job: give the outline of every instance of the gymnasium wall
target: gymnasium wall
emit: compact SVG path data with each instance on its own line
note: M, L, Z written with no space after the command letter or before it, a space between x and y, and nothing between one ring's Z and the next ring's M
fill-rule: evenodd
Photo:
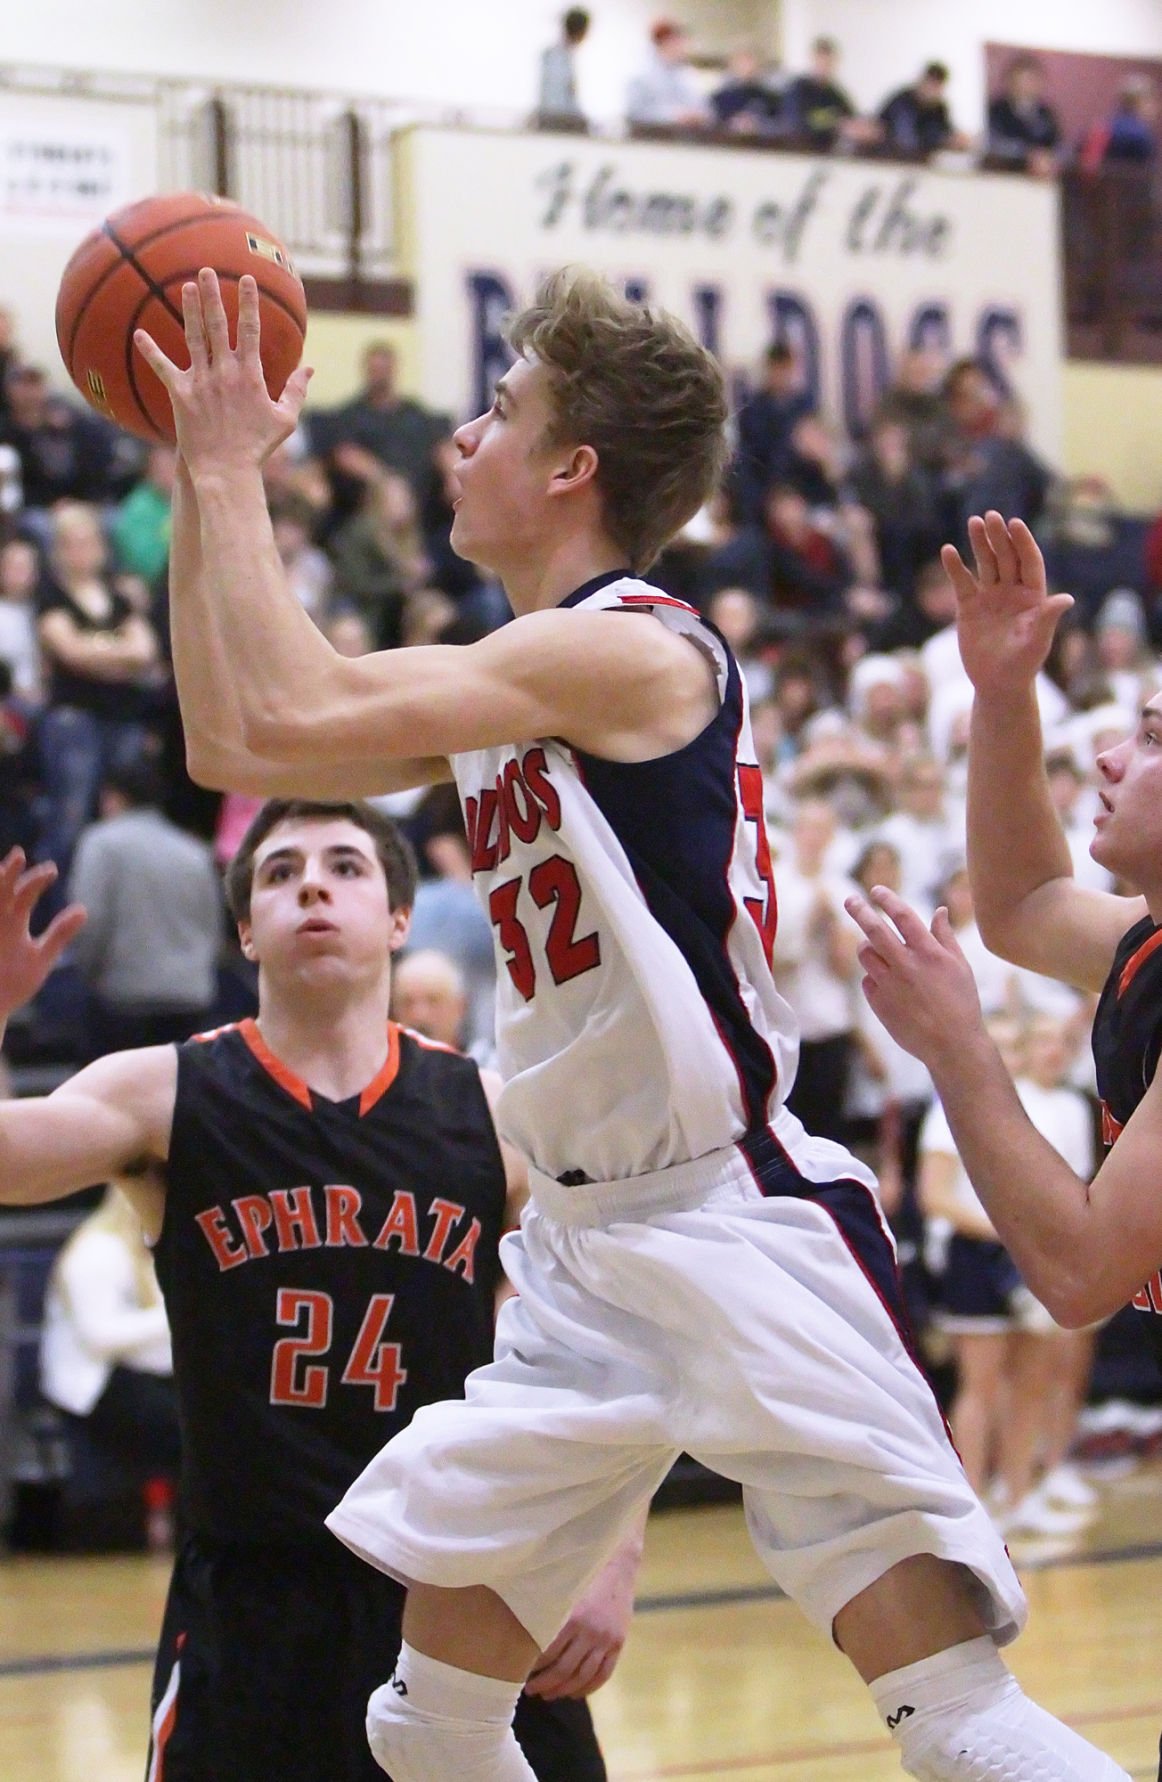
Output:
M134 0L107 0L99 9L78 0L42 0L40 7L9 7L0 51L5 62L327 87L359 93L406 94L432 103L518 110L532 104L537 49L551 38L561 7L553 0L502 0L486 9L476 0L443 0L425 9L394 0L331 0L325 33L305 0L158 0L145 9ZM677 0L665 9L687 20L706 43L722 46L746 30L769 43L780 37L787 65L801 65L816 31L832 32L844 46L844 75L861 103L872 105L924 58L938 54L952 65L954 111L968 124L979 119L983 103L983 44L989 40L1104 53L1162 55L1162 4L1153 0L981 0L834 0ZM1066 365L1061 382L1061 466L1070 473L1103 470L1126 506L1142 512L1162 507L1162 463L1156 418L1162 411L1162 371ZM594 31L582 54L583 101L598 118L611 119L620 111L626 76L638 62L648 21L659 12L658 0L596 0ZM321 314L313 318L308 353L318 367L315 400L336 401L354 387L360 350L369 338L393 336L400 345L406 382L419 376L420 345L411 325ZM0 298L16 308L29 351L51 364L51 289L69 229L65 222L31 243L25 230L20 255L39 268L34 279L10 286L16 259L0 225L0 247L9 275L0 274ZM149 157L139 110L132 126L135 191ZM0 124L18 102L5 92L0 97ZM92 121L92 102L76 111ZM87 227L73 223L72 240Z

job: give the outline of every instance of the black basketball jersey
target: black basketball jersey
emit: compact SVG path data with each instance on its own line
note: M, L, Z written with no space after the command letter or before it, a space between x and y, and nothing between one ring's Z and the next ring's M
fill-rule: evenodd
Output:
M1104 1143L1112 1145L1140 1102L1155 1075L1162 1052L1162 928L1146 917L1132 927L1121 940L1097 1009L1092 1037ZM1132 1302L1137 1309L1153 1314L1149 1326L1160 1368L1162 1364L1162 1271L1157 1272L1139 1291Z
M193 1530L218 1541L330 1541L322 1520L381 1446L426 1402L462 1394L465 1375L492 1354L493 1308L505 1198L504 1168L479 1072L472 1060L390 1025L388 1062L363 1093L339 1104L313 1092L269 1052L254 1022L245 1022L180 1046L165 1218L154 1256L172 1330L175 1375L184 1435L184 1496Z

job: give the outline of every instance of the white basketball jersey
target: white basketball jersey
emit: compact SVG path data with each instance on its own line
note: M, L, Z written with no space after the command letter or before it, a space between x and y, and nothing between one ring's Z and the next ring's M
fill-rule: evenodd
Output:
M755 756L742 677L728 648L692 608L637 580L608 575L582 586L564 606L649 613L673 630L696 639L715 663L721 704L716 717L695 740L666 757L639 763L611 762L550 738L459 754L451 760L464 811L477 891L493 924L498 964L498 1055L504 1087L497 1109L498 1127L546 1176L614 1180L690 1161L772 1123L794 1076L798 1045L793 1015L775 988L770 968L777 905L763 815L762 777ZM784 1112L780 1128L801 1131Z

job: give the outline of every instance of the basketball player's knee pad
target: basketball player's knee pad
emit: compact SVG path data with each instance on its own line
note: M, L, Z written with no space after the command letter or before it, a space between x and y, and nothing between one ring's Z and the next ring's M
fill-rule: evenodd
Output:
M522 1755L510 1725L519 1687L461 1671L417 1654L404 1647L391 1680L373 1693L368 1703L366 1729L372 1755L395 1782L533 1782L534 1774Z
M1130 1782L1124 1769L1028 1699L1004 1665L990 1640L986 1637L959 1645L875 1680L871 1687L876 1706L899 1747L905 1772L919 1782Z

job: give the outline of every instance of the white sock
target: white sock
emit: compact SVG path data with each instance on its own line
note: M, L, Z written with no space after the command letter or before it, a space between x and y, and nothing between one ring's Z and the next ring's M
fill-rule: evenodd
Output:
M926 1782L1041 1782L1130 1782L1124 1770L1069 1728L1027 1699L1002 1661L990 1637L984 1635L877 1678L870 1687L878 1712L900 1747L905 1773Z
M403 1642L392 1678L370 1696L367 1714L367 1734L373 1756L396 1782L525 1782L536 1782L510 1727L522 1684L465 1671L422 1654Z

